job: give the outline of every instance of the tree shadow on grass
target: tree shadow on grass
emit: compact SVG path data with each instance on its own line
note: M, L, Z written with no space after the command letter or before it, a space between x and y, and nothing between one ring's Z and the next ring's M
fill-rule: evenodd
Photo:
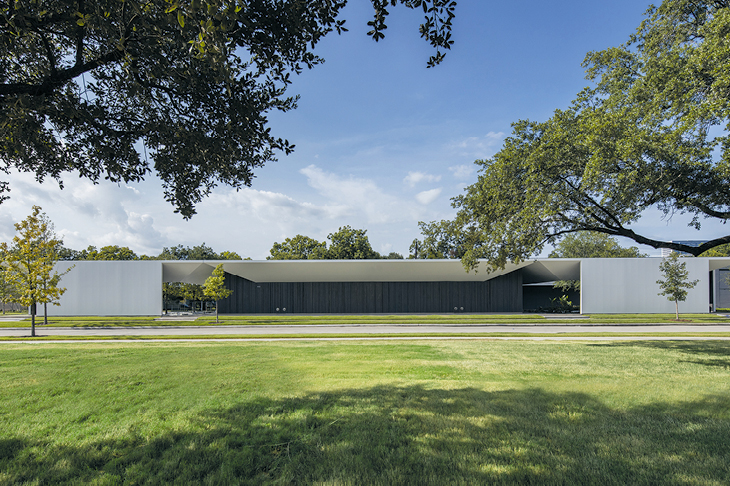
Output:
M164 430L145 438L133 431L116 440L101 440L84 445L27 442L20 437L0 440L0 483L12 483L183 484L624 484L726 484L730 482L729 417L719 418L710 413L730 397L712 397L686 404L659 404L627 410L613 410L585 393L552 393L539 389L488 392L471 388L451 390L431 389L420 386L379 386L370 388L330 391L293 398L249 400L224 409L209 410L181 430Z
M679 359L678 362L690 363L730 370L730 341L623 341L607 343L593 344L589 346L598 347L640 347L665 350L676 351L686 355L690 355L695 357L695 359Z

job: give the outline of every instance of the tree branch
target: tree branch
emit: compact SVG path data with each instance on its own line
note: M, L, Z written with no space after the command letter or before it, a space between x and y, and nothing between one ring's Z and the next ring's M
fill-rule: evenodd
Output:
M730 211L717 211L710 208L706 205L698 202L690 201L690 204L698 209L703 213L709 216L714 217L720 219L730 219Z
M45 33L41 32L39 35L46 51L50 66L51 70L51 75L53 76L57 75L57 61L49 42Z
M582 198L587 199L589 203L597 208L610 219L619 227L622 226L620 221L608 209L604 207L583 191L570 182L567 178L558 176L559 179L562 180L572 188L574 192L578 193ZM603 224L610 227L611 225L599 218L592 212L591 216L598 220ZM583 208L587 207L579 202L576 198L571 197L572 200Z
M76 29L77 33L76 40L75 67L83 65L83 44L86 28L82 25L78 25ZM83 16L84 12L84 0L79 0L79 11Z
M12 83L4 84L0 84L0 96L23 94L28 94L36 96L41 95L48 95L52 94L54 90L69 81L84 73L91 71L101 66L118 61L124 57L125 52L121 50L116 49L82 65L76 65L67 69L57 71L56 75L49 76L46 80L39 84Z

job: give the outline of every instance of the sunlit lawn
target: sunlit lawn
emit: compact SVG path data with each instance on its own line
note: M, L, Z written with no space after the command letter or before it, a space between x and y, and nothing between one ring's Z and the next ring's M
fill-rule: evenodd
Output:
M100 327L173 326L234 325L305 325L390 324L445 324L462 325L507 324L540 325L562 323L586 325L614 324L677 323L674 314L597 314L580 316L576 315L553 314L547 318L543 315L526 313L524 314L441 314L429 315L399 314L394 315L382 314L364 315L360 314L342 315L285 314L279 315L221 315L218 324L214 315L186 316L191 320L156 320L160 316L106 316L48 317L48 327ZM699 323L716 324L730 324L730 318L723 314L680 314L681 324ZM20 321L0 321L0 327L30 327L30 318ZM41 330L43 326L43 316L37 316L36 324Z
M0 484L99 483L272 484L730 484L730 342L631 342L595 343L565 342L425 341L394 344L378 341L355 343L319 342L152 344L7 344L0 346Z

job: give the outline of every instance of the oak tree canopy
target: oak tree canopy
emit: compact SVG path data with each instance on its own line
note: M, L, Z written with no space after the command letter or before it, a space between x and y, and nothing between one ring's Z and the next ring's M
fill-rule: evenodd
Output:
M296 108L297 97L286 94L293 74L323 62L312 50L325 35L346 30L340 14L346 0L19 0L0 1L0 169L8 173L13 169L34 173L39 182L52 177L63 187L62 177L72 171L94 182L104 179L116 182L139 181L153 171L162 181L165 198L187 219L195 213L195 205L220 182L238 188L251 184L255 169L274 159L277 152L290 153L294 147L288 141L272 134L267 124L267 113L273 110L287 111ZM451 24L456 3L452 0L371 0L375 11L368 34L377 41L384 37L388 7L399 4L412 9L423 9L425 19L420 27L421 36L437 50L427 64L437 65L451 45ZM0 182L0 201L8 198L8 181Z
M476 162L481 167L478 181L453 201L458 213L455 222L466 250L462 259L467 267L473 268L478 258L487 259L492 267L503 267L507 261L519 261L540 253L546 244L551 244L568 234L584 230L624 237L654 248L668 248L696 255L730 242L730 235L717 238L695 247L636 233L632 227L648 208L659 208L667 219L678 213L691 216L690 225L699 230L706 219L727 221L730 216L730 4L727 0L666 0L658 7L652 7L634 35L624 45L588 54L584 63L593 86L582 91L569 108L556 111L551 119L542 122L519 120L500 151L493 158Z
M348 225L339 228L337 232L330 233L327 238L330 242L329 248L326 242L322 242L304 235L297 235L292 238L287 238L281 243L275 242L270 251L270 256L267 256L267 260L342 260L365 259L399 259L403 256L393 252L385 257L373 249L366 234L367 230L353 228Z

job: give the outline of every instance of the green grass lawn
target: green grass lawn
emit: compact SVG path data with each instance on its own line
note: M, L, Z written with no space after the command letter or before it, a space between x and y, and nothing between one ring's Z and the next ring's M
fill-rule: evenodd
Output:
M675 314L598 314L569 317L559 314L552 315L548 318L537 314L472 314L416 315L401 314L396 315L274 315L234 316L222 315L218 324L215 320L215 316L203 315L188 321L168 320L158 321L156 316L129 317L99 316L64 317L50 317L48 327L120 327L143 326L190 326L213 325L310 325L375 324L456 324L460 325L479 324L516 324L531 325L569 323L582 325L601 324L676 323ZM730 323L730 317L714 314L680 314L681 323L700 323L715 324ZM0 327L19 327L30 326L30 318L22 321L0 321ZM36 325L42 327L42 316L37 316Z
M0 484L122 484L424 484L651 484L718 485L730 483L730 342L581 342L419 341L405 343L369 342L336 342L101 344L2 344L0 356Z
M534 339L543 338L557 340L561 338L577 339L588 338L628 338L667 338L673 340L685 340L689 338L700 338L704 340L717 338L722 339L730 339L730 332L638 332L622 331L620 327L612 332L559 332L547 333L533 332L529 333L519 332L460 332L456 333L418 332L384 333L377 334L367 333L328 333L306 334L301 333L279 334L201 334L175 335L166 334L152 335L115 335L85 336L43 335L29 336L1 336L0 342L20 342L43 341L53 342L90 341L154 341L165 340L170 341L183 340L291 340L338 339L342 340L369 339L419 339L423 338L434 339L441 338L496 339L506 338L513 339Z

